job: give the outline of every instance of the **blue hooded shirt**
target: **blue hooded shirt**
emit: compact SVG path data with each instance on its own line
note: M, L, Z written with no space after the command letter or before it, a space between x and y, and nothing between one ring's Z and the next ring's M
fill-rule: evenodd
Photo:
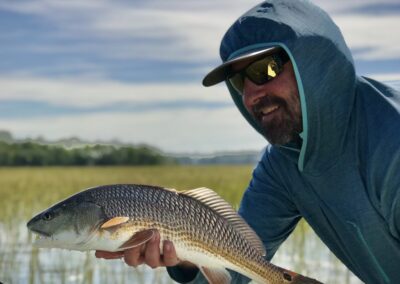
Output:
M358 277L365 283L400 283L400 92L374 80L356 75L352 57L339 29L325 12L308 1L298 0L269 0L258 5L247 12L230 27L221 41L220 55L224 62L241 55L273 46L281 46L290 57L297 81L302 111L303 127L301 149L290 145L278 146L269 145L253 173L253 177L243 197L239 212L261 238L266 248L267 258L271 259L280 245L294 229L300 219L304 218L330 250ZM228 88L235 103L242 114L255 129L262 133L260 126L245 109L241 97L227 80ZM233 283L248 283L246 278L232 272ZM205 281L199 274L194 283Z

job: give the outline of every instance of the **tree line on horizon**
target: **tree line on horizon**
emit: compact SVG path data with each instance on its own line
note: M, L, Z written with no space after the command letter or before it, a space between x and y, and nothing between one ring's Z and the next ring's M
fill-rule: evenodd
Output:
M117 147L110 145L98 145L67 149L61 146L45 145L30 142L16 143L8 143L0 141L0 166L88 166L99 165L103 166L114 165L152 165L173 164L177 162L172 158L165 156L156 150L148 146L126 147Z

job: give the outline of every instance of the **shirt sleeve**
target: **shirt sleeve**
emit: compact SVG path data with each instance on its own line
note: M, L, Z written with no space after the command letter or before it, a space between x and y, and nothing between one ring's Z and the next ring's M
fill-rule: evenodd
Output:
M399 143L387 143L387 138L382 140L381 145L375 149L376 153L371 154L370 168L368 170L368 186L369 194L373 197L372 200L378 200L378 207L387 223L391 234L396 240L400 241L400 150ZM390 137L392 140L396 139L400 142L400 138Z
M393 184L384 186L382 201L382 206L384 214L388 222L389 229L393 237L400 241L400 179L397 177L387 178L387 180L398 182Z
M170 277L175 281L179 283L188 283L192 282L192 284L197 277L198 279L199 273L199 269L195 270L192 269L190 270L185 269L178 265L176 266L170 267L166 267L166 269Z
M282 165L274 164L271 160L271 155L267 149L262 159L258 164L253 173L253 177L242 199L239 213L255 231L261 239L266 249L267 260L271 260L273 256L279 247L295 228L301 217L292 199L290 192L283 181L284 179L284 173L288 173L288 168L284 169Z

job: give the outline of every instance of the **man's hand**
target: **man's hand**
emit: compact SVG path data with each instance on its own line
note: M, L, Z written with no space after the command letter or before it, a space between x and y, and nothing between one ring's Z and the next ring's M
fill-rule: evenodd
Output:
M144 263L153 268L164 266L175 266L179 264L186 266L193 267L194 265L187 262L183 263L177 257L175 249L172 242L165 240L163 243L163 255L160 254L160 235L158 231L156 231L152 239L146 243L137 247L131 248L124 251L118 252L96 251L95 256L98 258L110 259L114 259L123 258L127 265L135 267Z

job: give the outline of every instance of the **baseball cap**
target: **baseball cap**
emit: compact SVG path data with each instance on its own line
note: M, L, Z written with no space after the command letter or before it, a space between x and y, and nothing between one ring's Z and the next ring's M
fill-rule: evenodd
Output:
M242 62L256 60L265 56L273 54L278 52L283 49L279 46L274 46L270 47L260 50L254 51L244 54L240 55L225 62L215 68L204 77L202 84L207 87L212 86L221 82L225 80L229 76L233 75L232 70L232 64L238 64Z

